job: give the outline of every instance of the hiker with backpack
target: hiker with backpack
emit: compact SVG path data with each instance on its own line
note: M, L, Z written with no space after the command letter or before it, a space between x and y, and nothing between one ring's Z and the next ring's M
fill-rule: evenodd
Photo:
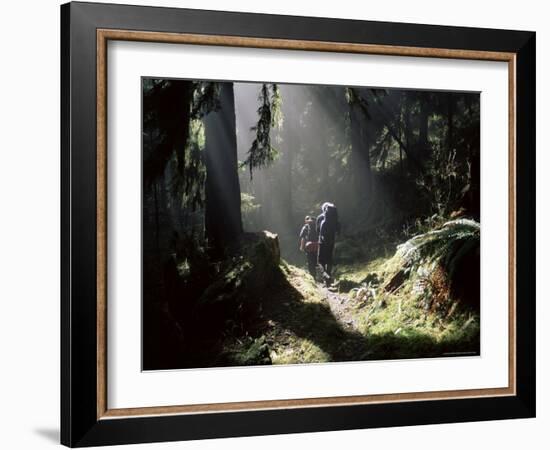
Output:
M317 217L316 228L319 238L319 244L318 263L321 267L323 271L323 276L328 284L329 280L330 282L333 265L333 257L336 233L338 233L340 229L337 210L334 204L326 201L322 206L322 213Z
M318 239L314 219L310 216L305 216L305 222L300 232L300 250L306 254L308 270L314 279L316 278L316 272L318 249Z

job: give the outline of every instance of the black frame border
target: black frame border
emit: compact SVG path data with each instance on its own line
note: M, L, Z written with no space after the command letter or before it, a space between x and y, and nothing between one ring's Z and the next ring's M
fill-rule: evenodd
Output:
M535 338L535 61L536 36L533 32L258 14L73 2L61 5L61 444L73 447L321 431L534 417L536 409ZM96 243L96 30L100 28L268 38L504 52L516 53L516 350L516 395L512 396L285 409L102 419L97 420L97 297L96 280L97 262Z

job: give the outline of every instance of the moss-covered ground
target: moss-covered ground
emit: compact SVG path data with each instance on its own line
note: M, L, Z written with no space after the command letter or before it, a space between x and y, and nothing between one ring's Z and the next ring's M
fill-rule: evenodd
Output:
M227 339L224 344L225 359L228 364L242 365L271 364L321 363L339 361L380 360L410 358L443 357L479 354L479 313L475 310L461 305L444 286L439 288L433 276L424 280L420 271L398 280L401 268L399 258L391 254L384 254L375 258L351 264L338 264L335 270L334 284L328 287L312 278L304 268L282 262L279 267L280 274L271 285L268 292L258 293L259 314L243 338ZM436 309L432 300L440 296Z

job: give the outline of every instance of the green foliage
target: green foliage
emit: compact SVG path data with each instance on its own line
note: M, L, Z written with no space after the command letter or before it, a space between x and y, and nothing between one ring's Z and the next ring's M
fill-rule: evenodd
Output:
M412 291L412 282L402 289L390 294L383 292L384 279L388 266L384 257L368 265L368 271L359 265L355 268L346 266L342 268L348 278L344 285L356 285L351 279L368 280L367 296L357 294L357 287L345 294L345 289L333 294L317 286L304 270L287 264L283 272L292 289L288 287L284 290L274 286L274 301L267 303L263 314L269 319L264 333L273 364L319 363L332 361L377 360L404 358L434 357L457 352L468 352L475 355L479 350L479 316L467 310L455 310L447 318L428 311L421 307Z
M205 135L203 121L204 116L220 108L219 93L219 82L192 82L177 80L144 79L143 84L144 106L144 128L150 139L144 139L145 148L144 179L146 185L165 176L173 197L179 199L178 204L183 208L187 208L193 212L204 206L204 185L206 177L206 170L202 151L205 146ZM188 101L187 105L180 105L176 101Z
M424 174L417 178L416 182L422 196L426 198L428 203L431 207L431 211L442 216L447 215L453 210L464 195L464 187L468 184L470 176L469 167L460 163L457 159L457 154L455 149L450 151L440 146L434 146L431 158L426 165L426 170Z
M253 169L267 167L277 158L278 152L271 144L271 129L275 127L281 128L283 121L281 110L281 97L277 85L263 83L258 99L260 102L260 106L257 111L259 118L257 124L251 129L256 132L256 136L248 152L247 158L243 161L242 165L248 167L251 179L252 179Z
M237 339L234 345L233 345L226 350L224 357L227 361L229 365L245 366L273 364L272 363L269 352L269 348L267 344L264 336L257 338L247 336L243 339Z
M236 301L255 301L255 296L265 289L271 279L279 275L279 269L280 255L277 235L265 231L257 233L249 233L242 237L240 244L240 254L229 257L222 261L217 274L211 281L210 285L198 300L199 304Z
M447 222L440 228L414 237L398 247L396 257L401 259L405 267L413 269L422 266L430 265L432 267L439 265L452 274L457 264L467 251L479 245L480 233L480 226L478 222L468 219L459 219Z
M183 207L189 207L194 211L198 208L204 206L205 196L204 187L206 176L206 169L204 159L203 151L205 144L205 136L204 125L201 119L192 119L190 125L190 134L186 148L186 155L185 174L183 196Z
M271 87L272 92L271 95L271 108L272 116L271 127L273 128L282 129L284 121L284 117L282 111L282 97L279 89L277 84L272 84Z
M466 219L444 222L463 205L465 198L480 195L475 165L479 157L479 103L474 94L442 93L317 86L292 87L262 84L257 102L250 102L258 117L251 137L241 131L241 155L248 151L240 167L249 172L251 180L241 181L241 214L247 230L267 229L286 234L281 240L296 248L296 231L305 213L315 213L325 200L335 201L341 213L342 231L337 240L335 258L339 291L330 295L303 270L284 262L279 266L275 237L236 243L237 255L214 261L205 249L198 250L205 242L192 230L204 229L205 137L203 121L207 114L220 109L220 83L145 79L143 84L144 178L149 211L147 226L157 234L148 237L164 252L162 239L176 228L181 240L176 267L178 282L166 287L184 295L174 295L169 299L185 311L179 317L189 327L200 316L194 332L210 325L214 331L203 340L223 349L229 364L287 363L400 357L439 356L443 351L476 349L479 337L479 315L458 307L448 284L479 246L479 223ZM369 177L364 191L354 181L357 176ZM435 297L449 307L436 311L431 306ZM167 277L159 275L150 285L161 285ZM362 134L358 137L352 127L359 123ZM394 254L394 245L407 239ZM475 207L469 217L479 217ZM260 178L251 182L253 172ZM358 192L367 194L358 201ZM359 148L361 158L352 152Z
M189 133L184 153L174 153L172 159L172 165L171 178L169 181L172 195L176 198L180 198L180 207L187 208L191 211L196 211L204 205L205 196L204 189L204 184L206 177L206 170L204 159L203 151L205 144L204 126L202 120L198 118L192 118L189 123ZM183 163L183 170L180 172L177 168Z
M247 193L241 192L241 211L244 229L258 229L259 222L258 219L258 214L262 206L255 202L255 197L252 195Z
M219 110L220 106L220 84L216 82L197 81L193 83L193 92L191 102L191 116L189 124L189 135L186 146L185 157L185 174L176 181L175 185L179 188L176 192L181 194L182 198L182 207L189 208L194 211L204 206L205 198L205 191L206 169L203 152L206 142L203 118L211 112Z
M213 111L218 111L220 108L220 86L218 82L197 81L193 83L193 94L191 106L192 116L194 118L201 118Z
M253 213L258 210L261 206L258 204L254 203L255 198L253 195L245 193L241 193L241 210L243 215L245 215Z

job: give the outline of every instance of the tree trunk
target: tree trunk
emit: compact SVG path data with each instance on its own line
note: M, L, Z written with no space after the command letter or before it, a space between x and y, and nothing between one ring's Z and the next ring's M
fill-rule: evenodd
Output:
M414 150L414 145L415 145L413 137L411 121L411 117L412 113L411 108L411 99L409 95L405 94L404 101L405 106L403 116L404 114L404 139L406 143L407 148ZM400 158L402 158L402 154L403 150L402 146L400 144ZM410 168L411 164L408 160L409 166Z
M410 103L411 101L407 95L404 101L405 101L404 118L404 132L406 145L409 149L413 148L414 144L412 136L411 117L411 112Z
M420 105L419 126L419 130L418 151L417 156L420 161L424 161L429 154L428 141L428 123L429 117L428 113L429 107L429 98L427 93L422 93L424 94L420 94Z
M317 190L317 201L321 203L329 201L331 194L331 189L329 177L329 166L330 160L328 139L329 119L327 113L322 107L317 98L314 104L318 111L318 124L312 119L309 131L309 138L313 146L317 148L316 163L317 167L315 175L318 181Z
M284 174L284 178L281 178L286 181L281 186L284 190L285 208L288 224L292 224L293 220L292 184L292 169L294 156L298 144L297 141L297 134L295 128L295 123L289 125L291 128L287 134L288 138L285 147L285 152L283 156Z
M448 93L447 96L447 144L448 154L450 155L453 149L453 139L454 129L453 125L454 115L454 97L452 93Z
M399 111L400 117L399 121L398 136L401 141L403 141L403 128L404 128L402 124L403 122L403 109L402 105L403 99L401 96L401 100L399 106ZM399 148L399 159L400 173L402 177L404 175L403 162L403 151L400 145Z
M158 188L158 182L153 182L154 200L154 208L155 228L155 232L156 248L158 253L160 254L160 228L159 211Z
M357 106L351 105L351 129L352 151L351 155L353 175L353 185L359 199L363 200L368 200L371 189L371 167L369 150L368 133L366 125L367 118Z
M189 136L190 104L192 93L192 87L189 81L169 81L164 88L159 89L157 93L149 95L148 101L156 104L158 134L163 136L153 148L152 138L148 153L144 154L143 173L144 184L147 186L158 178L164 176L165 170L174 153L177 155L178 168L177 177L184 177L185 157L185 147Z
M242 226L240 188L238 174L234 92L232 83L220 83L220 109L209 113L204 119L206 140L205 151L206 178L205 195L205 231L209 246L212 250L214 255L221 256L224 250L234 248L243 230Z

